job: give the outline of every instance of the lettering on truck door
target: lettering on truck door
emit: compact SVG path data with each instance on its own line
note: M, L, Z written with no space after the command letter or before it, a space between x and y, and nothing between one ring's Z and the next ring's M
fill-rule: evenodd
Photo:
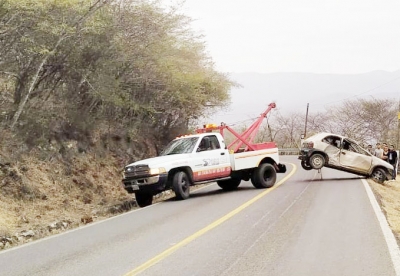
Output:
M231 169L228 151L221 147L220 143L216 135L209 135L204 137L203 137L198 146L195 154L193 176L195 181L201 181L224 177L230 176Z

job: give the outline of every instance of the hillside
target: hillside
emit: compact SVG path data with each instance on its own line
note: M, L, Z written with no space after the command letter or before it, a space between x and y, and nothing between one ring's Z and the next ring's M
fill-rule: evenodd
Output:
M122 142L115 142L115 146L121 148L117 151L110 150L106 152L97 147L85 152L79 152L77 141L66 141L64 145L41 145L32 149L27 153L23 151L24 143L4 129L1 133L0 152L0 248L12 246L70 229L128 210L135 206L133 198L125 192L120 183L122 169L129 159L122 149L126 149ZM6 239L10 239L8 244Z

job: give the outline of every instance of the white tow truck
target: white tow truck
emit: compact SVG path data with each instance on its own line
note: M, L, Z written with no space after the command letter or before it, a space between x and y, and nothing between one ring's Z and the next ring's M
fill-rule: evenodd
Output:
M286 166L279 163L278 148L274 142L268 142L255 144L252 142L263 120L271 109L275 107L275 103L270 103L268 108L243 134L239 134L223 123L219 126L214 124L206 125L201 129L197 129L195 134L178 137L169 143L159 156L135 162L126 166L124 172L123 184L126 191L135 194L137 204L141 207L152 205L153 196L165 190L172 189L178 199L187 199L190 194L190 186L211 182L215 182L224 190L234 190L239 186L242 180L250 180L255 188L270 188L276 183L276 172L282 173L286 172ZM223 135L225 129L231 132L237 138L231 143L226 146ZM220 132L212 132L216 130Z

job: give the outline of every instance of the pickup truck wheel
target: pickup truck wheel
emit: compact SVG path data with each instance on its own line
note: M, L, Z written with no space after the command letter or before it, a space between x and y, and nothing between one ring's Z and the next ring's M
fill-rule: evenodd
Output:
M254 171L252 175L251 180L252 183L255 188L269 188L273 186L275 184L276 180L276 172L274 168L271 164L265 163L263 163L258 166Z
M135 195L136 201L139 207L145 207L151 205L153 200L153 195L151 194L146 193L142 193L136 192Z
M305 170L312 170L313 169L306 161L302 160L301 163L302 168Z
M227 191L231 191L237 189L237 188L240 184L241 183L241 179L239 178L231 178L233 179L223 180L217 181L218 186L224 190Z
M183 200L188 198L190 193L190 184L189 179L187 175L184 171L178 171L180 172L176 172L173 178L172 186L177 198Z
M309 160L310 166L314 169L321 169L325 164L325 158L322 154L316 153L312 155Z
M375 168L372 173L371 176L372 179L376 182L382 184L386 179L387 178L386 173L383 169L379 168Z

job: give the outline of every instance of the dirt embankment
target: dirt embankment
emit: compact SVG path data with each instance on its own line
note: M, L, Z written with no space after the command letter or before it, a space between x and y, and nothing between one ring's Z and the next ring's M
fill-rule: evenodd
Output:
M0 239L0 249L43 237L69 229L122 212L135 206L131 196L126 193L120 184L123 165L113 158L97 158L88 154L73 158L72 164L64 164L55 160L49 161L42 161L32 157L26 158L16 163L6 163L1 165L0 170L0 237L3 241L3 246Z
M82 150L76 141L65 141L54 143L44 142L40 145L29 148L14 134L2 130L0 144L0 250L68 230L94 221L103 219L136 207L133 196L126 193L121 184L122 170L129 161L131 153L125 153L131 149L119 141L112 145L113 140L107 141L107 145L98 144L87 150ZM120 152L114 152L110 149L111 145Z

